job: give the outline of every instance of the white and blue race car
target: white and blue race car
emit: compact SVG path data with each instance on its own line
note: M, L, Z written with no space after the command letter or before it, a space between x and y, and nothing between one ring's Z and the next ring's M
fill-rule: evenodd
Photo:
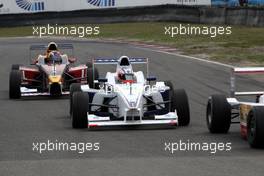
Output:
M70 113L72 120L72 128L87 128L106 126L140 125L158 125L165 124L175 126L186 126L190 123L190 118L188 98L186 92L182 89L174 90L171 81L160 82L156 81L156 78L148 76L146 80L143 71L134 72L132 66L135 64L147 64L147 75L148 75L148 58L128 58L127 56L123 56L118 59L93 59L93 69L96 65L109 64L117 64L115 73L107 72L105 78L100 78L94 82L94 86L76 84L72 84L70 90Z

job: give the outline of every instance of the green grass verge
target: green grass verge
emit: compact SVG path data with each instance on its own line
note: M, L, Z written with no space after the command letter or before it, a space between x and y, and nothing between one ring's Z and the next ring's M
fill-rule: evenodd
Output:
M177 48L183 54L191 55L213 60L217 60L222 62L238 64L260 64L264 63L264 28L235 26L232 26L232 35L219 35L213 39L212 37L203 35L178 35L172 38L167 35L164 35L165 30L164 29L165 26L178 26L180 23L156 23L150 22L148 23L129 23L107 24L100 25L100 36L94 36L91 38L105 38L118 39L142 41L157 44L166 45ZM13 28L0 28L0 37L31 36L33 31L31 27L17 27ZM192 24L192 26L203 26L205 25ZM83 26L90 26L88 25L80 25Z

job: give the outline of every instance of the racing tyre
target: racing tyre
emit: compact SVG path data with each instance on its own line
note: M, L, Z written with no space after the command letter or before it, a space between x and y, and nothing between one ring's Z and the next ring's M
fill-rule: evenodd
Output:
M92 68L93 66L92 62L87 62L86 65L88 68Z
M79 83L72 83L70 86L70 115L72 112L72 97L74 92L78 92L81 91L81 84Z
M229 103L227 101L225 96L223 95L213 95L209 98L207 106L207 112L206 116L207 126L210 132L213 133L227 133L229 130L231 122L231 107Z
M10 99L19 99L21 96L21 92L20 88L21 84L21 72L18 70L12 70L10 74L9 83L9 95Z
M174 92L172 96L171 110L172 112L176 109L178 117L178 120L179 126L185 126L189 125L190 121L190 115L189 106L188 97L185 91L186 90L180 89L176 90L174 90Z
M11 68L11 70L19 70L19 67L23 65L20 64L13 64Z
M164 84L170 88L169 92L169 96L170 98L173 97L174 93L174 87L171 81L164 81ZM172 107L172 105L170 102L168 109L168 111L171 111Z
M99 89L97 88L99 87L94 84L94 80L97 80L99 76L99 74L97 68L94 68L94 72L92 68L88 68L87 71L87 81L89 85L90 89L91 88Z
M87 115L87 113L89 109L89 97L87 93L81 92L76 92L73 94L72 107L72 127L75 128L87 128L88 124Z
M247 131L248 142L249 144L252 148L263 148L264 146L264 117L263 119L264 112L264 108L262 107L255 107L249 112L248 116Z

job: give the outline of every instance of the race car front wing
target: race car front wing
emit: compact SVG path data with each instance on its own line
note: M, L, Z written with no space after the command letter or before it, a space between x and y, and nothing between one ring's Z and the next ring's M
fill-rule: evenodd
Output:
M113 126L124 126L143 125L170 125L177 126L178 124L178 120L177 113L175 112L169 112L168 114L162 115L155 115L154 120L147 120L140 118L140 120L127 120L125 116L124 119L125 120L111 120L110 117L103 117L92 114L88 114L87 112L88 126L88 128L96 127Z
M38 92L38 90L36 89L30 89L25 87L22 87L20 88L21 94L22 97L27 97L42 96L50 96L52 95L48 92ZM61 92L61 95L68 95L71 93L68 91L65 91Z

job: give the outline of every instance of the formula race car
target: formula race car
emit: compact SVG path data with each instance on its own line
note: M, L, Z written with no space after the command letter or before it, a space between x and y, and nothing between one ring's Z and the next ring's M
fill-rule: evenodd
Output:
M237 74L255 74L264 73L264 67L251 67L247 68L233 68L231 76L231 95L229 99L224 95L213 95L209 98L207 108L207 124L208 128L211 133L228 133L231 123L240 123L241 134L244 139L247 139L251 147L255 148L264 147L264 91L250 92L236 92L236 78L235 80ZM256 96L253 102L239 101L237 98L243 96ZM236 118L239 118L239 122L231 121Z
M9 97L12 99L17 99L23 96L58 96L70 94L69 93L70 84L74 83L89 84L93 83L93 78L98 76L97 70L93 71L91 62L84 65L75 66L73 65L76 60L74 57L69 57L65 54L63 54L58 50L69 49L73 52L73 44L58 44L51 42L48 46L42 45L32 45L30 48L30 54L33 51L46 50L45 55L40 55L32 62L31 60L31 66L16 65L12 65L12 69L10 74L9 87Z
M105 78L100 78L96 81L99 85L93 85L96 89L92 88L88 85L72 84L71 89L70 113L71 115L73 128L87 128L106 126L139 125L144 125L151 124L155 125L165 124L174 126L178 125L187 126L190 121L189 107L187 95L183 89L178 90L174 90L172 83L168 81L164 82L157 82L155 77L146 76L146 80L143 71L134 72L132 68L132 64L142 64L147 65L147 75L148 75L148 58L130 58L123 56L118 59L94 59L93 69L98 64L112 64L117 65L115 73L107 72L107 73Z

